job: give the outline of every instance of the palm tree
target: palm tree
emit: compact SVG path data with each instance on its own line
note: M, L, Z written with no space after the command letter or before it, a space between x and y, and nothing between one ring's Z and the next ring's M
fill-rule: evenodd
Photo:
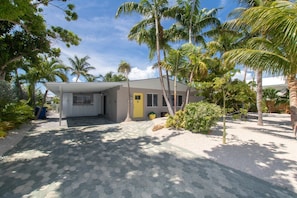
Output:
M191 85L194 80L198 81L202 79L208 75L208 65L213 59L203 52L202 47L197 47L193 44L187 43L182 46L182 50L185 54L187 58L188 62L188 64L186 64L184 68L186 72L185 75L187 76L185 76L188 80L188 84L190 84ZM186 91L186 95L184 105L188 104L189 102L189 95L191 90L191 86L188 86L187 90Z
M89 71L96 68L92 66L86 61L90 58L88 56L82 57L84 58L79 58L76 56L74 56L74 58L75 59L69 58L68 59L71 65L72 66L68 68L72 71L71 75L76 75L77 77L75 82L77 82L81 75L82 76L86 78L86 79L90 78L90 77Z
M124 75L120 74L115 74L115 73L111 71L109 72L104 75L100 74L97 78L96 76L96 79L99 79L104 82L115 82L126 81L127 79Z
M161 19L165 16L167 11L169 10L168 5L168 1L166 0L143 0L138 3L134 2L127 2L121 5L118 9L116 13L116 17L123 13L129 13L136 12L142 15L145 19L141 22L143 28L144 27L149 27L153 26L155 29L155 38L157 57L157 61L159 72L159 76L163 94L170 115L173 115L173 111L167 95L166 93L164 81L162 73L161 60L160 50L162 49L162 39L164 34L163 27L161 24Z
M119 63L118 72L123 73L127 80L128 90L128 98L127 115L125 121L128 122L126 121L131 121L130 112L131 111L130 104L131 101L130 100L131 96L130 89L129 79L128 76L131 71L131 67L130 64L122 60L120 64Z
M176 110L177 104L177 77L178 73L181 68L185 67L186 63L187 63L183 53L181 49L178 49L176 50L173 49L169 51L169 55L166 60L166 61L162 62L162 66L171 73L174 77L174 113L176 113L177 109Z
M215 33L213 27L220 25L220 21L215 16L217 13L218 9L213 9L209 10L205 9L199 9L200 0L188 0L186 1L179 1L179 5L173 8L174 12L174 17L178 22L172 26L173 31L175 31L176 37L182 40L188 41L190 43L196 44L200 43L204 45L206 44L204 36ZM202 31L207 29L207 31L205 32Z
M259 125L263 125L262 105L263 90L262 89L262 82L263 70L260 68L259 67L256 71L257 75L256 73L257 79L256 77L257 93L257 101L258 119L257 124ZM246 6L244 7L240 7L235 9L231 14L238 15L239 19L240 18L243 12L252 7L264 6L266 2L271 2L271 0L239 0L239 2L240 4ZM244 26L240 26L241 30L243 30L245 33L244 38L241 40L245 40L252 37L252 34L246 30L249 29ZM261 32L257 32L256 35L261 36ZM235 20L230 23L232 24L236 23L236 21L237 21L235 18ZM246 67L245 72L247 71L247 65L244 66ZM246 76L246 73L243 75ZM245 82L245 77L244 80Z
M61 62L56 59L47 60L46 57L42 57L40 56L34 67L30 67L28 64L26 68L24 66L26 73L20 76L20 79L26 80L29 84L29 88L31 104L34 108L36 107L35 94L35 87L37 83L43 83L49 81L54 81L58 78L63 81L68 81L68 78L66 74L67 69L68 68L61 63ZM41 108L40 107L38 114L37 112L36 118L38 118L40 114L42 108L45 103L48 91L49 90L46 90L42 101Z
M40 82L43 82L41 83L56 81L57 78L63 81L63 82L67 82L68 80L67 74L66 73L68 68L58 60L56 59L46 60L46 59L41 63L40 78ZM38 118L46 101L46 98L48 93L48 89L47 88L44 94L41 106L36 116L36 120Z
M290 106L292 126L295 127L297 122L297 83L296 79L297 69L296 59L297 55L296 45L297 41L296 35L297 29L297 24L295 19L297 18L297 4L289 1L276 1L266 6L262 6L250 8L243 13L236 25L248 24L252 33L261 32L263 37L252 39L247 47L241 49L233 50L224 55L227 61L233 61L246 64L253 68L257 69L259 68L273 74L282 74L286 76L290 93Z

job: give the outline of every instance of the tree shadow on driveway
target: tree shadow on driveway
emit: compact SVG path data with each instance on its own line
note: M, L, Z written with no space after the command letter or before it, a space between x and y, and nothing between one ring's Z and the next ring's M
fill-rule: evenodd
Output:
M200 157L185 155L184 150L168 148L158 140L142 133L149 127L145 122L137 122L132 125L108 124L84 130L80 128L58 129L34 134L26 136L16 147L5 154L4 160L0 161L0 173L1 177L0 186L0 197L45 197L46 195L56 197L150 197L154 198L161 197L262 197L296 197L295 193L256 178L244 173Z

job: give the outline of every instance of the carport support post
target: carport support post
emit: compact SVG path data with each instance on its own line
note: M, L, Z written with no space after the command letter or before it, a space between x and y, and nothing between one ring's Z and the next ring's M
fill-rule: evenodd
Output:
M59 88L60 92L60 98L59 111L60 109L59 116L59 126L61 126L62 119L63 105L63 93L61 85Z

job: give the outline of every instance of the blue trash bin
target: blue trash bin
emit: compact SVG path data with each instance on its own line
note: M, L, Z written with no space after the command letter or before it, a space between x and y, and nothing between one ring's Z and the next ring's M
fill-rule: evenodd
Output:
M47 110L46 107L42 107L42 109L40 115L39 114L38 119L46 119L46 114ZM35 110L35 117L37 115L40 108L41 107L36 107Z

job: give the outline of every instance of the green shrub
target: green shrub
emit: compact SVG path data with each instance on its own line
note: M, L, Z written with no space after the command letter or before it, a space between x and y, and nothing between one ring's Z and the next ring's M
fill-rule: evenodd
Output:
M10 103L6 104L4 108L1 110L0 115L1 115L0 120L1 122L6 121L8 121L16 125L19 125L33 118L34 118L34 113L32 107L28 106L25 101L20 101L16 103Z
M179 111L176 112L174 116L169 115L166 121L166 127L168 128L172 127L178 129L185 128L184 115L184 111L179 110Z
M208 133L211 127L215 125L220 117L222 116L222 111L220 107L218 105L206 102L199 102L197 103L191 103L187 105L186 105L185 109L184 118L185 125L185 129L189 130L193 132Z
M7 136L7 132L0 130L0 138L5 138Z
M7 121L3 121L1 122L0 123L0 131L7 131L12 129L16 127L15 126L14 123Z
M11 86L8 82L1 80L0 81L0 107L1 109L4 108L5 105L12 102L16 101L16 96Z

